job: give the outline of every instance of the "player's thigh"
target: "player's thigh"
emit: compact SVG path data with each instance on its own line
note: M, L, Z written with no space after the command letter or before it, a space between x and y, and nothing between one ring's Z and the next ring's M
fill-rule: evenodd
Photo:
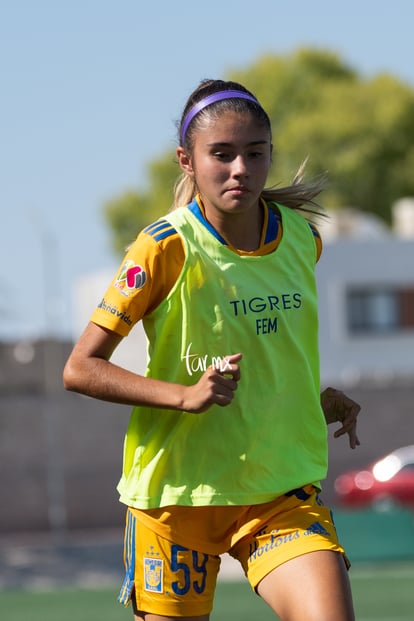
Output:
M351 591L348 574L344 560L340 553L327 550L322 550L304 554L290 560L273 570L261 580L256 589L258 593L279 616L282 621L355 621Z

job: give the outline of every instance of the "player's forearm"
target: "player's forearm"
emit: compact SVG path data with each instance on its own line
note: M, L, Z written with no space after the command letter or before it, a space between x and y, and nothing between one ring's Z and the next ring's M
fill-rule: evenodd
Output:
M179 410L182 406L185 387L178 384L174 384L156 379L144 377L117 366L107 360L96 358L92 358L85 361L75 363L69 360L65 368L63 378L65 389L105 401L129 405L141 405L159 408Z

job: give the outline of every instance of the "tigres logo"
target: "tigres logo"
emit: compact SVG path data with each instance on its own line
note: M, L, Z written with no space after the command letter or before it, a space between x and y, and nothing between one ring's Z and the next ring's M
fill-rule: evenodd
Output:
M144 558L144 586L145 590L158 593L163 593L163 559Z

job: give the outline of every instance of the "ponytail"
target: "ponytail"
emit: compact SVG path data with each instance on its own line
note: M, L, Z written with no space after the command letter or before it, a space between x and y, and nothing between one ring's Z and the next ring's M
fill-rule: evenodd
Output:
M174 196L173 204L171 210L173 210L180 206L184 206L190 203L195 197L198 193L198 189L194 179L185 173L181 173L181 174L177 179L174 188L173 192Z
M319 176L309 181L304 181L304 171L307 160L306 158L299 168L294 177L291 185L283 187L272 186L263 190L261 196L265 201L276 202L292 209L319 216L326 215L324 210L315 199L322 191L326 184L326 175Z

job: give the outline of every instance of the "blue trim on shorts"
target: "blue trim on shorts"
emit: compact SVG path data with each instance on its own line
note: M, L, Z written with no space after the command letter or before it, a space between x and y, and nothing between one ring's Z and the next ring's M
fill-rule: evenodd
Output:
M298 488L285 493L285 496L289 497L294 495L295 496L299 499L304 501L310 498L311 495L306 492L303 488Z
M129 510L127 513L127 519L125 535L125 544L124 542L125 549L124 553L125 557L125 566L126 574L118 597L118 601L125 606L129 605L131 601L131 598L134 587L135 561L135 544L136 518Z

